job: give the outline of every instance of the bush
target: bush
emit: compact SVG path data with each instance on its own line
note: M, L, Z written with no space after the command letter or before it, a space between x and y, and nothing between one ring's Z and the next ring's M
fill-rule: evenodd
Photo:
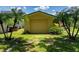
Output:
M53 26L49 29L49 33L54 34L62 34L63 29L57 26Z

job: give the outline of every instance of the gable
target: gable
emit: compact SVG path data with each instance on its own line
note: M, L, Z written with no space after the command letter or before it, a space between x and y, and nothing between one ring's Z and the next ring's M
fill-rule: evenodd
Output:
M53 15L48 14L44 12L38 11L30 14L28 14L29 18L36 18L34 19L38 18L40 19L47 18L53 18Z

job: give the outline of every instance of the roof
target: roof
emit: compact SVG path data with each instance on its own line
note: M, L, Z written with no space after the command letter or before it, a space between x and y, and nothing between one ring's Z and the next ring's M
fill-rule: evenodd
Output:
M37 12L33 12L29 14L27 15L29 15L39 12L46 14L50 16L55 16L53 15L45 12L39 11L35 11Z
M0 11L0 13L13 13L10 11Z

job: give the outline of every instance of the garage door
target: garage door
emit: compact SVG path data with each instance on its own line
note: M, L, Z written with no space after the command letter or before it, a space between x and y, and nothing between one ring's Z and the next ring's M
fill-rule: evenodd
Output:
M31 23L31 33L47 33L48 31L48 22L43 20L32 20Z

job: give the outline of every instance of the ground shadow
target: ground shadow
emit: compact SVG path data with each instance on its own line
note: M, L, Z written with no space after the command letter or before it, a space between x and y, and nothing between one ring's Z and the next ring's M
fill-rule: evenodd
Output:
M5 46L7 47L1 49L3 49L3 52L24 52L29 50L32 46L32 42L30 43L27 42L27 40L23 40L20 36L20 38L14 38L11 40L5 40L2 38L0 38L0 45Z
M48 52L78 52L79 50L79 38L77 38L77 40L73 42L72 42L69 40L64 36L59 38L58 37L52 38L45 38L43 41L42 39L38 45L41 47L44 47L47 51Z
M79 52L79 38L76 38L78 39L74 41L70 41L69 39L66 38L68 37L63 36L61 37L48 38L44 38L42 41L42 39L38 41L40 42L36 45L33 45L34 42L28 42L27 38L25 41L22 37L16 38L14 39L13 37L13 39L9 41L5 40L2 38L0 38L0 49L4 49L1 51L6 52L20 52L31 51L29 50L35 47L35 46L39 46L39 48L43 48L46 49L46 52ZM1 45L2 45L2 46L1 47ZM34 52L35 52L35 51L34 50Z

